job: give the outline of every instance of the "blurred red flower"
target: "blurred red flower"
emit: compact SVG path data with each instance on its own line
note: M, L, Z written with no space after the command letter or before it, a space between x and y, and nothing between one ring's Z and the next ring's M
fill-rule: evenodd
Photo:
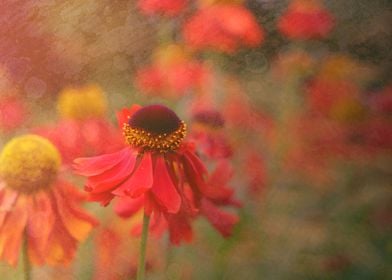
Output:
M192 124L190 134L190 139L192 139L199 144L199 149L202 155L204 155L212 159L227 158L231 156L233 152L230 144L229 139L223 130L224 124L225 122L223 116L218 111L211 109L207 109L203 110L199 110L194 112L192 116Z
M154 54L153 63L150 65L140 69L137 73L136 78L136 85L142 92L148 95L159 96L167 98L177 98L187 93L198 90L207 82L210 72L207 66L200 62L191 58L190 54L182 47L178 45L172 44L159 48Z
M14 96L5 96L0 98L0 133L9 133L20 127L25 124L28 119L29 113L27 109L27 105L25 103L22 98Z
M293 0L288 9L281 17L278 23L278 27L281 33L291 39L315 39L324 38L328 36L334 26L335 21L333 15L326 9L322 5L321 1L317 0Z
M88 177L85 188L91 200L98 201L103 205L107 205L115 196L126 197L120 207L124 217L124 210L129 216L143 208L147 215L154 215L155 222L151 222L151 227L158 223L162 216L170 229L172 242L177 244L183 239L189 242L192 238L190 222L205 199L214 200L216 197L210 186L205 180L207 170L195 153L194 144L183 141L186 131L186 126L173 111L163 105L153 105L142 107L135 105L130 109L125 109L118 114L120 124L123 128L124 134L129 146L115 153L89 158L75 159L75 169L78 174Z
M250 47L255 47L261 44L264 38L264 32L262 28L257 22L253 15L243 6L235 4L218 4L202 8L195 13L185 24L183 30L183 35L186 43L192 48L198 50L211 49L228 53L234 52L243 46Z
M75 158L83 156L90 156L114 151L125 144L118 130L104 117L107 109L107 102L102 90L96 85L87 85L80 87L66 88L60 93L57 105L59 114L61 119L54 124L35 128L34 133L41 135L51 140L59 150L62 155L65 164L70 164Z
M139 8L144 14L149 15L158 15L171 16L175 16L182 12L186 6L186 5L188 1L186 0L139 0L138 2L138 6Z
M27 135L15 138L6 145L0 155L0 206L1 210L0 215L0 258L15 266L22 247L23 240L26 238L28 254L31 263L37 265L50 264L48 265L68 264L74 257L78 243L85 239L91 230L98 223L95 219L80 209L79 204L84 200L84 196L73 186L62 179L57 173L60 166L60 156L56 149L48 140L36 135Z

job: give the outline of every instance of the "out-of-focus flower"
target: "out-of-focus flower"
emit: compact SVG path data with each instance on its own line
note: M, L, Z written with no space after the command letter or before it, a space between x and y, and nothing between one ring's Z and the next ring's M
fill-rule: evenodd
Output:
M366 110L360 99L360 90L358 86L352 82L340 81L333 82L320 79L316 79L309 83L307 89L308 95L308 99L310 107L316 114L320 114L336 120L345 121L349 121L362 120L366 115Z
M0 217L0 258L12 265L16 265L25 238L29 259L32 264L39 265L47 264L51 265L66 264L70 263L75 254L78 243L84 240L92 229L97 223L95 219L78 207L84 197L70 184L62 179L58 173L61 162L60 154L48 140L36 135L25 135L13 139L5 146L0 155L0 206L1 210Z
M160 96L168 98L177 98L192 91L197 91L207 82L209 74L208 68L202 63L191 58L184 48L178 45L173 44L160 49L154 54L153 64L140 69L137 73L136 80L136 84L141 91L149 95Z
M265 189L267 182L267 170L265 161L262 155L256 150L249 149L244 156L245 156L244 169L244 173L249 185L249 189L250 193L257 194L261 193Z
M60 151L62 155L64 163L68 164L72 162L76 157L94 155L115 150L123 146L123 141L121 135L115 127L104 117L107 110L107 102L102 89L95 85L88 85L77 88L69 88L64 90L60 93L57 106L59 114L61 118L56 124L43 127L36 128L34 132L51 140Z
M125 109L118 114L119 122L123 128L124 135L129 146L115 153L89 158L75 159L75 169L78 174L88 177L85 188L89 195L91 200L98 201L103 205L107 205L115 196L126 197L125 204L122 200L120 208L130 216L142 208L147 215L154 215L151 228L163 218L169 228L172 242L178 244L181 240L190 241L192 237L191 227L190 223L205 199L215 200L211 187L205 180L207 171L203 164L196 155L194 145L183 141L186 133L186 126L173 111L163 105L153 105L142 107L135 105L130 109Z
M226 158L230 157L232 154L232 149L228 138L225 134L223 130L224 124L224 119L221 113L216 110L207 110L200 110L193 113L192 118L192 122L190 134L190 138L199 144L199 150L206 156L213 159Z
M280 53L276 61L272 66L272 72L275 76L277 78L281 80L288 80L292 78L305 78L309 76L314 70L315 66L315 61L312 56L308 53L304 51L300 50L287 51L289 52Z
M334 26L335 19L328 10L324 8L320 0L292 0L288 9L281 17L278 23L278 27L281 33L291 39L315 39L324 38L328 36Z
M83 120L91 118L101 118L105 116L107 109L107 101L105 96L102 90L98 85L91 84L86 86L66 88L59 93L57 105L58 112L61 118L68 119L79 120Z
M188 0L139 0L138 2L138 6L139 8L144 14L149 15L158 15L171 16L175 16L182 12L186 6Z
M28 112L27 106L21 97L13 96L5 96L0 98L0 133L9 133L20 127L25 124L28 119L29 115L29 110Z
M264 38L264 32L262 28L257 22L253 15L244 6L233 4L218 4L202 8L195 13L185 24L183 30L183 35L186 43L192 48L198 50L210 49L228 53L233 53L241 47L256 47L261 44Z

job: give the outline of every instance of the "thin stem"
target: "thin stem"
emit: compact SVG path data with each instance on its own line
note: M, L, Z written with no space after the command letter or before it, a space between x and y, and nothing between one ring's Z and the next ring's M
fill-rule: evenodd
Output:
M137 275L137 280L144 280L145 271L146 255L147 240L148 236L148 231L150 219L150 217L144 213L143 220L143 224L141 240L140 249L139 261Z
M27 280L31 280L31 265L29 260L28 251L28 247L27 236L25 233L24 237L23 248L23 263L24 279Z

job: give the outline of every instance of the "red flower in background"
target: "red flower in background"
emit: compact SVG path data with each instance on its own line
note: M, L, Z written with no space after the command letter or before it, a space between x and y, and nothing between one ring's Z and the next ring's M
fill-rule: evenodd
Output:
M75 169L78 174L88 177L85 188L89 195L91 200L98 201L103 205L107 205L115 196L126 197L125 205L119 207L131 215L142 207L147 215L153 215L156 222L152 222L151 227L163 218L170 230L172 242L178 244L181 240L190 241L192 237L190 223L205 199L215 200L215 195L205 180L207 173L206 169L200 159L196 156L193 144L182 141L186 132L186 126L173 111L163 105L153 105L142 107L134 105L130 110L124 109L119 115L119 122L123 129L126 140L129 146L115 153L89 158L75 159Z
M229 138L225 134L223 130L224 125L225 121L222 115L218 111L214 110L207 110L199 110L193 113L191 130L190 134L190 138L199 144L200 150L202 154L212 159L227 158L232 155L232 148L229 142Z
M154 15L175 16L182 12L186 6L186 5L188 1L186 0L139 0L138 2L138 6L139 8L144 14L149 15Z
M136 78L136 85L144 94L155 96L160 96L168 98L177 98L192 91L196 91L202 87L207 82L210 70L202 63L191 58L184 48L178 45L173 44L164 47L157 50L154 55L153 64L140 69L137 73Z
M65 181L58 176L58 170L60 166L60 155L53 145L47 140L39 136L33 135L25 135L13 139L6 145L0 155L0 218L0 259L7 261L10 265L16 265L24 238L26 238L30 262L35 265L41 265L45 264L53 265L70 263L75 254L78 243L84 240L92 229L97 223L95 219L80 209L79 205L84 199L83 195L78 192L76 188Z
M293 0L288 9L281 17L278 23L278 27L281 33L291 39L315 39L324 38L328 36L334 26L335 20L331 13L323 7L322 3L318 0Z
M15 96L6 96L0 98L0 133L9 133L20 127L25 124L28 118L29 113L27 109L27 105L25 103L22 98Z
M59 114L61 118L58 122L53 125L44 126L34 129L34 133L41 135L51 140L59 150L62 155L64 163L69 164L77 157L95 155L107 152L111 152L123 146L123 139L117 129L104 117L107 109L107 102L103 92L97 85L88 85L83 87L71 88L66 88L60 93L57 105Z
M186 43L192 48L198 50L211 49L228 53L232 53L242 47L255 47L261 44L264 38L264 33L254 17L246 8L240 5L232 4L218 4L203 8L196 12L185 24L183 30L183 35Z

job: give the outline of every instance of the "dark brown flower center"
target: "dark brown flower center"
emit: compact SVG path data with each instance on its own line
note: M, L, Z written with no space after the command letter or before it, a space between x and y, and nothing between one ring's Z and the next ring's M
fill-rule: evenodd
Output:
M181 125L181 121L175 113L170 109L162 105L151 105L142 108L135 113L129 120L129 124L132 128L136 128L141 129L148 133L157 134L172 133L176 131Z
M186 133L186 126L184 122L180 120L174 112L168 108L162 105L151 105L142 108L135 112L130 118L127 125L126 123L123 129L125 138L129 145L133 147L139 148L156 152L163 153L176 150L180 145Z

